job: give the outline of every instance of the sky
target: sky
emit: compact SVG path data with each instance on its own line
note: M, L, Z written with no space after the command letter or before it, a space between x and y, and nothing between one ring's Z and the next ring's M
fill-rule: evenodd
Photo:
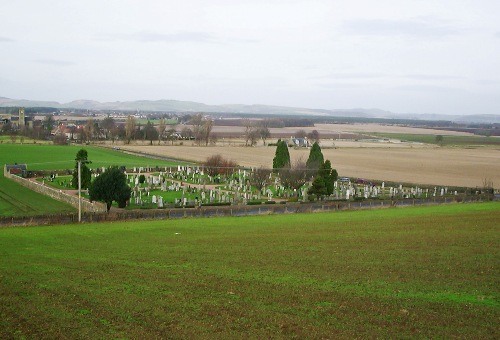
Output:
M500 0L193 0L154 0L16 1L0 0L0 97L65 102L81 99L97 100L102 102L169 99L200 102L208 104L260 104L327 109L376 108L399 113L474 114L500 114Z

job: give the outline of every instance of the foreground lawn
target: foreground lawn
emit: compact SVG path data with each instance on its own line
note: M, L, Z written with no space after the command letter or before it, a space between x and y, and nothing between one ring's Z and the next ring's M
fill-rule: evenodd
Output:
M261 338L278 337L321 338L408 338L499 338L500 296L500 271L499 202L320 214L151 221L0 229L0 338Z

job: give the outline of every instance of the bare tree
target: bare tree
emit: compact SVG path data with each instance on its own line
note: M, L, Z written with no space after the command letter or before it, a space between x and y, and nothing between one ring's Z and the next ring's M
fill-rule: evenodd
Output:
M89 118L86 123L84 127L83 126L82 141L83 139L88 142L89 142L93 139L94 133L94 120L91 118Z
M166 123L164 118L161 118L158 127L158 145L160 145L161 140L166 129Z
M202 129L204 141L205 141L205 146L208 146L210 139L211 132L213 127L213 121L211 118L207 118L205 119L204 120L203 129Z
M295 136L297 138L305 138L307 135L305 130L301 129L301 130L296 131Z
M130 140L135 136L136 125L136 121L134 116L129 115L127 118L125 129L125 133L126 139L127 144L130 144Z
M260 137L263 141L264 145L266 145L266 140L271 136L270 131L268 127L260 127L259 132Z
M193 136L193 132L190 128L186 127L184 127L181 132L181 134L182 138L187 139L191 139Z
M170 140L171 140L171 143L173 146L175 137L176 130L172 128L167 131L167 139Z
M304 184L308 182L308 177L309 179L308 172L305 162L301 158L295 162L291 168L282 168L278 170L280 181L283 186L289 189L294 189L299 190Z
M268 184L270 179L271 169L267 169L262 167L259 168L254 170L250 175L249 180L250 184L260 191Z
M241 122L241 124L244 128L245 146L248 146L248 143L251 137L250 136L252 133L254 129L254 125L252 121L249 119L243 119Z
M192 130L194 138L198 145L200 145L203 138L203 129L204 121L202 113L199 113L193 116L192 116L190 121L189 121L192 126Z
M319 143L320 139L320 135L318 131L316 130L312 130L311 132L307 134L308 139L313 143Z
M234 161L228 160L224 158L219 154L208 157L207 159L203 164L207 173L212 176L221 175L228 175L233 173L238 165Z
M116 124L115 120L111 117L108 116L100 122L100 126L104 132L105 136L105 139L108 140L110 136L112 130L115 128Z
M493 190L494 186L493 185L493 180L492 182L491 178L486 178L486 177L482 179L483 187L484 192L493 194Z

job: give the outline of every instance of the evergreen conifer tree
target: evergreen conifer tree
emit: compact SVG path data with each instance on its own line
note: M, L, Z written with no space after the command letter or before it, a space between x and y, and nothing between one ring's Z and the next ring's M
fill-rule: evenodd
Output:
M78 188L78 162L81 161L81 189L88 189L91 183L91 174L90 170L87 166L88 160L88 152L84 149L80 149L77 153L75 160L75 168L73 172L72 177L71 186L76 189Z
M315 142L312 147L307 161L306 164L307 169L311 170L311 171L310 175L313 176L323 164L324 162L324 157L322 153L321 149L318 143L316 142Z
M286 142L279 139L277 143L277 147L276 149L275 156L273 159L273 170L277 171L278 170L284 168L290 168L291 166L290 157L288 149L288 146Z

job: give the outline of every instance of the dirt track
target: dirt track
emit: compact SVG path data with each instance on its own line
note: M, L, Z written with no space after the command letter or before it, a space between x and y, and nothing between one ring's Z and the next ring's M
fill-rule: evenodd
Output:
M500 188L500 149L488 148L443 148L426 146L416 147L407 147L390 148L386 147L340 147L336 149L322 149L324 156L332 162L333 167L337 169L340 176L360 177L368 179L407 182L425 184L476 187L482 187L484 178L491 180L496 188ZM193 161L201 162L211 155L220 154L229 159L233 160L240 165L252 167L272 167L272 161L275 151L275 147L247 147L225 146L208 147L188 146L137 146L133 145L122 147L125 149ZM301 158L306 161L309 153L309 149L290 149L290 154L293 161Z

